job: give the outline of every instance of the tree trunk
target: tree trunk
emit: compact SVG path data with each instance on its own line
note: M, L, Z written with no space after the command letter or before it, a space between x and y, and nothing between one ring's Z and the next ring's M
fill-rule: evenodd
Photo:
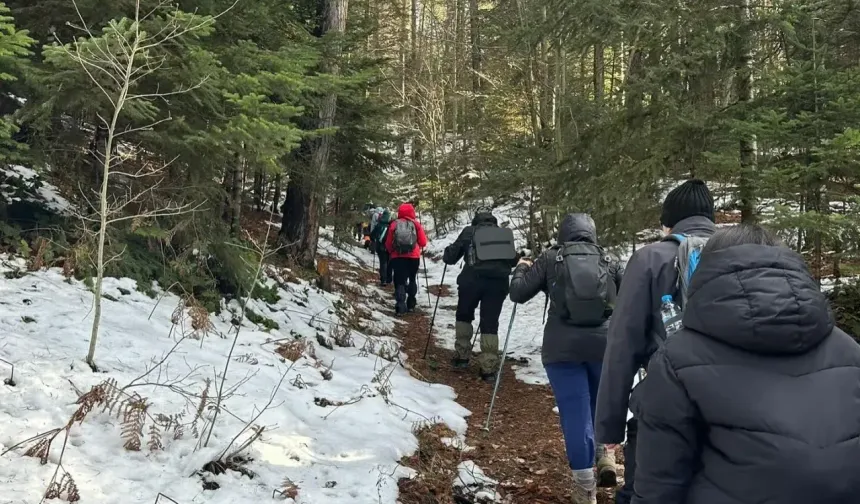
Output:
M735 85L738 105L742 108L752 99L752 73L750 65L751 55L749 0L738 0L738 12L739 24L736 36L736 46ZM746 223L752 223L756 221L755 210L755 194L754 187L755 153L754 139L745 136L739 142L739 157L741 172L739 188L741 215L741 222Z
M240 155L236 155L234 161L231 186L230 207L230 228L232 236L239 236L241 229L241 214L242 200L243 160Z
M278 173L275 177L274 186L274 192L271 207L271 213L277 213L279 207L282 188L281 184L282 180L282 174Z
M264 202L264 176L263 172L261 168L257 168L254 173L254 208L258 211L262 211L263 206Z
M604 51L602 43L596 43L594 46L594 61L593 76L594 96L595 102L600 103L603 101L604 95Z
M280 238L286 255L299 265L313 269L318 243L321 202L325 202L324 187L332 139L332 135L324 135L314 139L303 141L298 151L306 153L301 166L291 174L283 209L283 218ZM329 33L341 34L345 31L347 16L348 0L320 0L320 6L323 13L319 37ZM317 128L330 129L334 124L337 102L337 94L332 92L323 98L316 123ZM338 60L341 52L340 44L332 44L329 54L324 54L322 65L323 72L335 75L339 74Z

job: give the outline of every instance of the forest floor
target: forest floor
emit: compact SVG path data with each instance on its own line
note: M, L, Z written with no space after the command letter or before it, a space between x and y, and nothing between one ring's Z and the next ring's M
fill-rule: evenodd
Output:
M483 431L494 385L479 380L476 362L467 370L456 370L451 365L452 351L432 343L426 359L422 359L427 339L432 312L420 305L418 310L403 317L403 324L398 324L394 334L402 343L410 373L423 381L448 385L456 391L458 403L470 411L465 442L451 444L452 433L441 425L427 425L418 433L419 449L414 455L404 458L401 463L419 472L415 478L400 480L400 502L404 504L443 504L481 502L473 497L465 497L452 484L463 462L472 461L488 476L499 483L495 489L503 502L530 504L570 503L571 478L557 415L552 414L555 403L550 386L528 384L518 379L513 367L518 361L507 359L494 409L489 432ZM372 284L378 282L376 275L368 270L341 263L336 268L350 267L360 273L362 282ZM393 297L391 289L377 289L388 309L385 315L393 315ZM432 286L431 292L444 298L452 295L447 286ZM613 502L612 491L602 489L597 502L604 504ZM450 330L440 326L438 316L436 331ZM623 468L619 466L619 475L623 475ZM451 309L443 305L439 309Z

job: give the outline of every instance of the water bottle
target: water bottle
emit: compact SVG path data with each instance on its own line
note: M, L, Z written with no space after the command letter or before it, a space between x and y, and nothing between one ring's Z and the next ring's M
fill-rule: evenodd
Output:
M664 325L667 338L668 337L682 328L682 313L679 306L674 301L672 295L664 295L661 299L662 303L661 310L661 315Z

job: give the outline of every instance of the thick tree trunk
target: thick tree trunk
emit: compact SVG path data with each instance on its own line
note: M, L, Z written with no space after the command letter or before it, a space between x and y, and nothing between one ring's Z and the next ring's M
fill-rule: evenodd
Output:
M299 168L291 173L286 199L283 206L283 218L280 238L286 255L299 265L313 269L317 250L321 209L325 200L324 187L332 139L332 135L324 135L317 138L305 141L299 149L299 153L305 153ZM346 27L348 0L320 0L323 13L321 25L320 36L330 33L342 34ZM323 98L316 123L317 128L331 128L334 124L337 102L337 94L331 93ZM322 71L334 75L339 74L338 60L341 50L338 44L333 46L323 59Z

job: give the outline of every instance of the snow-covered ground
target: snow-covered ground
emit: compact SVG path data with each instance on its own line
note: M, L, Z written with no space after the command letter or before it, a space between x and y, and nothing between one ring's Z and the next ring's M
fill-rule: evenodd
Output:
M63 458L57 481L67 472L73 478L82 502L89 504L153 503L160 492L179 503L228 503L276 500L303 503L396 503L398 478L410 473L396 462L418 448L412 429L421 422L442 421L462 436L468 412L456 403L452 388L417 381L397 362L396 342L384 336L371 336L337 325L351 308L338 296L322 292L306 283L279 283L277 302L251 301L247 308L279 325L268 331L245 320L228 361L236 330L236 302L216 316L200 315L172 294L153 299L137 291L131 279L106 279L101 330L95 359L101 371L94 374L82 360L87 351L91 322L91 293L82 283L64 278L58 269L26 274L18 279L0 279L0 359L14 365L14 384L0 385L0 451L8 451L0 459L1 502L38 503ZM101 389L119 397L111 413L97 406L80 421L70 421L79 409L79 396L106 380L112 384ZM247 458L248 476L232 470L216 475L200 471L209 462L238 450ZM42 466L38 457L24 455L34 443L13 446L50 429L61 429ZM395 322L378 313L361 325L378 334L388 332ZM335 336L352 340L353 346L325 348ZM218 392L224 382L220 414L215 415ZM14 269L13 261L4 259L0 274ZM11 377L11 367L0 361L3 378ZM240 448L248 439L260 436L246 450ZM160 426L170 415L175 419L171 427ZM68 424L68 445L62 446ZM302 352L306 341L313 347Z

